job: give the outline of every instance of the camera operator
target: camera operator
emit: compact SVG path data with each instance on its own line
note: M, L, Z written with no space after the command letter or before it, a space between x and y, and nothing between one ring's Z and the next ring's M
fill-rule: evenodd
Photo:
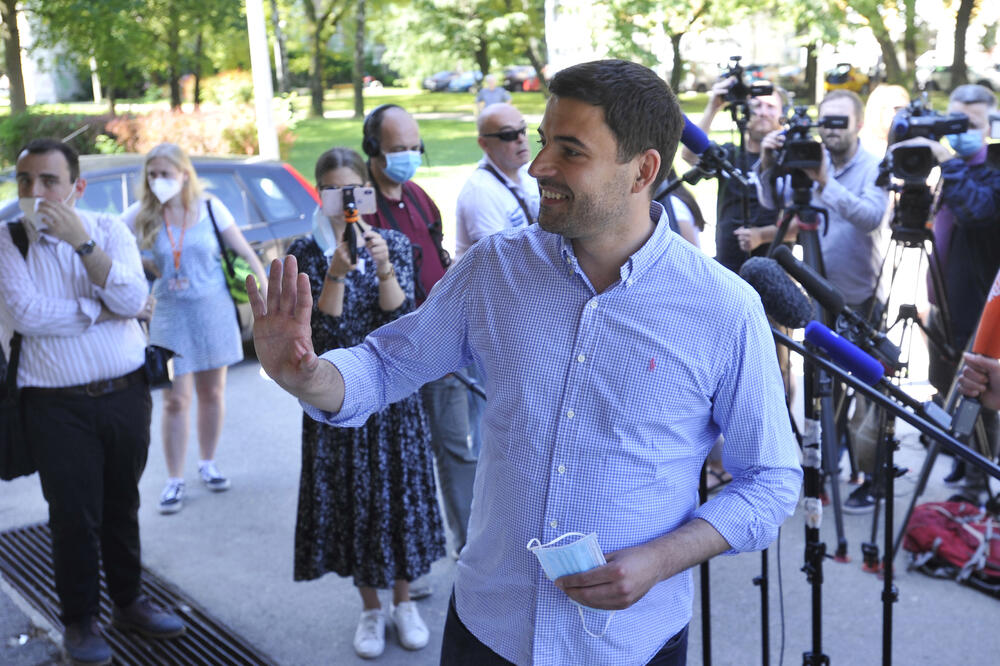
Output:
M927 146L941 166L940 194L934 220L934 253L932 257L940 270L950 317L950 332L955 349L964 349L975 329L1000 263L1000 172L986 166L985 136L989 129L989 113L998 106L994 93L982 85L969 84L957 87L950 96L948 112L964 114L969 119L967 132L946 136L953 150L922 136L894 144L893 149L910 146ZM942 396L947 392L957 369L955 364L940 350L935 350L932 343L929 366L929 380ZM928 324L932 330L943 331L939 298L928 279L928 296L931 303ZM965 486L970 493L985 489L985 477L970 470ZM956 482L963 476L962 463L957 464L945 481ZM992 413L984 420L990 431L995 431L996 413ZM995 446L996 436L991 432L990 437Z
M874 310L881 259L880 250L882 223L888 200L888 191L875 185L880 159L861 147L858 137L862 124L863 103L855 93L844 90L835 90L827 95L819 104L819 117L847 116L848 126L842 129L820 127L819 133L824 149L824 158L819 169L803 169L812 182L812 206L826 208L829 214L828 229L820 229L819 242L827 277L843 295L850 307L871 316ZM784 202L778 201L776 165L778 152L785 143L784 131L770 132L761 142L762 156L757 166L759 195L762 204L769 208L778 208ZM792 193L789 177L781 178L786 203ZM766 240L772 240L777 229L771 226L760 231ZM788 231L789 238L798 232L798 220L793 220Z
M774 226L777 221L777 210L762 207L758 199L756 186L745 187L733 179L719 180L717 200L716 260L727 268L737 273L744 262L752 254L766 254L767 246L760 229ZM742 147L729 142L722 146L726 159L753 180L752 167L760 158L761 142L767 134L780 128L782 113L786 100L786 93L775 86L771 94L749 97L746 102L750 117L743 135ZM717 113L727 102L727 96L738 80L735 76L727 76L714 84L709 94L707 104L698 126L707 134ZM697 155L685 147L681 157L692 166L699 160ZM746 195L748 204L748 220L743 220L742 199Z

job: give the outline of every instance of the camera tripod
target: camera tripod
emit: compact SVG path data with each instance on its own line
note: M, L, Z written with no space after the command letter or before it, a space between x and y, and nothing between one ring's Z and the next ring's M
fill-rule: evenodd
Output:
M829 664L829 657L822 652L822 601L823 561L826 556L826 544L819 538L822 519L822 492L825 475L835 479L835 447L834 380L824 366L815 364L812 357L804 355L804 422L802 444L806 519L804 564L802 568L812 589L812 649L803 655L804 666L818 666ZM820 225L825 229L829 222L828 211L811 205L812 181L799 168L791 171L792 202L785 210L771 246L771 255L781 244L794 217L799 219L798 243L803 247L803 262L825 277L819 238ZM845 538L838 483L831 483L838 544L835 559L846 561L847 542ZM836 318L837 313L826 312L824 318L828 321Z

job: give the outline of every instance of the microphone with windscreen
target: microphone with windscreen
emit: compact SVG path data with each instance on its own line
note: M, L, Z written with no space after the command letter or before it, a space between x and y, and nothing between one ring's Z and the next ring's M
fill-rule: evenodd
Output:
M785 327L794 329L803 328L814 316L814 308L808 297L792 281L775 260L763 257L751 257L740 267L740 276L750 284L759 294L766 313L779 324Z

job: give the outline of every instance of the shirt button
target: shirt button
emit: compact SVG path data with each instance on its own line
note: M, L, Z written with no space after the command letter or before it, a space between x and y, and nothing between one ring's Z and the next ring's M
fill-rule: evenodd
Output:
M574 410L571 409L567 411L567 416L570 420L571 419L575 416L575 414Z
M559 523L555 520L553 520L550 522L550 526L553 528L557 528L558 524Z
M560 474L564 474L566 470L565 466L563 465L559 465L557 469Z
M632 278L628 278L626 282L627 287L628 286L632 286L634 283L634 279Z
M578 362L582 363L585 362L586 358L584 354L580 354L577 358Z
M590 303L590 308L592 309L596 309L598 306L598 304L596 300L592 300Z

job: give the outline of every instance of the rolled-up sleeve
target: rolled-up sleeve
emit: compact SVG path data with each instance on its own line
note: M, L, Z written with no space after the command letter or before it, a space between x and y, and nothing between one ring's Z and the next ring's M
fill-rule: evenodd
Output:
M774 540L781 525L795 510L801 488L802 474L797 448L784 398L784 389L776 357L773 339L759 299L734 329L737 334L730 343L732 351L713 400L713 418L719 425L724 436L723 465L733 475L733 481L720 493L696 510L695 516L706 520L725 538L732 548L731 553L763 549Z
M110 216L100 216L97 222L102 238L100 242L102 248L112 261L111 267L103 287L94 284L95 294L108 309L116 314L127 317L134 316L141 310L148 296L148 284L144 274L135 237L126 225L118 218Z

